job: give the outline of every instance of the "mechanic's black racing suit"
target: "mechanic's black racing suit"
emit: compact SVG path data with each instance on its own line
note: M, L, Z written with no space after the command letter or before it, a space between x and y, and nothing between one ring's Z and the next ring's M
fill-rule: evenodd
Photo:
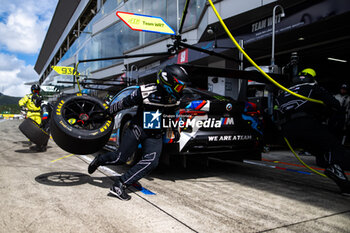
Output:
M348 156L345 156L344 150L335 135L331 134L326 124L322 124L322 117L329 110L341 111L340 106L338 101L327 91L314 82L307 82L305 83L300 83L289 88L291 91L307 97L323 101L325 105L320 104L305 100L285 92L278 96L276 101L283 116L282 125L281 124L282 130L287 139L294 145L305 149L317 156L322 156L327 153L327 159L329 163L336 163L341 164L349 160Z
M110 113L114 114L121 110L137 105L138 106L137 113L126 130L121 139L121 143L117 151L113 152L109 152L98 157L98 164L100 165L125 163L129 157L137 150L139 144L141 143L142 147L142 157L140 161L121 176L120 180L123 184L128 185L132 184L146 175L158 165L159 159L162 149L162 137L163 133L161 117L154 121L149 123L153 123L161 128L153 129L146 129L144 123L146 114L153 114L154 117L159 117L160 113L165 114L174 115L179 105L180 101L170 96L160 85L154 84L140 86L140 87L129 95L125 97L120 101L115 103L110 106ZM149 119L153 120L153 117L149 118Z
M350 195L350 184L342 168L349 166L350 160L350 154L348 150L344 148L334 135L329 130L327 126L323 124L320 118L324 109L329 108L334 110L341 111L339 102L323 88L319 86L316 82L307 82L300 80L295 85L289 88L291 91L307 97L323 101L325 105L320 104L299 98L287 92L283 93L277 97L277 101L279 109L283 116L281 127L283 133L293 146L299 147L305 149L313 154L317 156L324 156L328 164L324 173L338 185L343 195Z

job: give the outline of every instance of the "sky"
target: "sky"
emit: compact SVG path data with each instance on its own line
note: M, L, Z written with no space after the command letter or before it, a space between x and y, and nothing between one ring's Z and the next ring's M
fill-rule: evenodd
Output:
M11 96L22 97L26 94L30 93L30 86L24 84L25 82L38 81L39 76L34 70L34 66L53 15L58 2L58 0L1 0L0 9L0 93Z

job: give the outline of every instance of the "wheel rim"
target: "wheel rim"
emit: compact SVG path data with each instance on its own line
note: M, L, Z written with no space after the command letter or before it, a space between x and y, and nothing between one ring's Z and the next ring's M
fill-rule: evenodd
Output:
M98 103L89 100L81 99L70 101L63 106L62 111L62 117L72 126L79 129L94 130L99 128L103 126L106 121L106 116L105 116L103 107Z

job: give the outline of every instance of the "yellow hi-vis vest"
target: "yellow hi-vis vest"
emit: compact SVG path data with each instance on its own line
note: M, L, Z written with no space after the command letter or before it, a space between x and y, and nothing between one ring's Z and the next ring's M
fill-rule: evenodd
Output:
M40 126L41 122L41 119L40 106L38 107L36 107L34 102L32 100L32 95L34 94L28 94L24 96L24 97L19 100L19 106L21 107L25 107L28 109L27 113L27 117L32 119L38 123Z

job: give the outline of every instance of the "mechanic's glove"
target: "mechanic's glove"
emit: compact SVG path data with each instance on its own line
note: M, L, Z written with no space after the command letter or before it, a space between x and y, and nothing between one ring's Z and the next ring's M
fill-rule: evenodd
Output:
M34 103L36 107L40 107L42 102L42 98L39 94L35 93L32 95L32 100Z
M175 130L174 132L173 130L174 135L174 139L172 139L176 142L179 141L180 137L180 135L179 131Z

